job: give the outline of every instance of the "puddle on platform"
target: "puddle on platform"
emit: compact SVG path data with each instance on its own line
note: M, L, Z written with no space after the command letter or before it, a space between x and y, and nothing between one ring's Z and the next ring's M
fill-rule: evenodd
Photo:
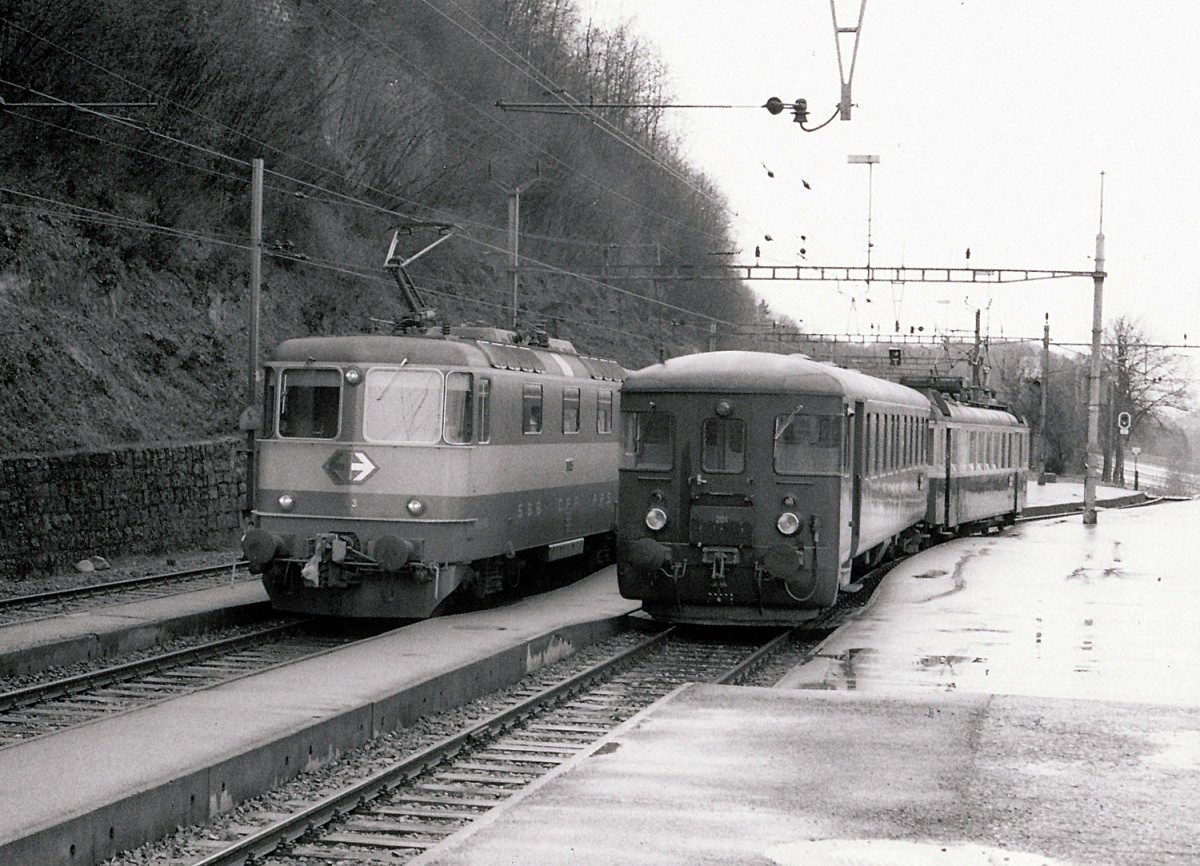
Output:
M972 844L948 844L913 842L898 840L869 840L825 840L785 843L773 846L764 852L765 857L780 866L1067 866L1066 862L1041 855Z
M1147 762L1184 772L1194 772L1200 768L1200 731L1190 730L1156 734L1150 738L1159 746L1159 751L1148 757Z

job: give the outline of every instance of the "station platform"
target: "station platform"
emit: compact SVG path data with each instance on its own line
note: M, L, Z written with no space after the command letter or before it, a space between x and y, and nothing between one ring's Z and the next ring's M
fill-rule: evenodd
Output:
M618 596L614 566L567 587L490 610L422 621L328 653L0 750L0 802L10 806L0 810L0 864L95 864L173 831L178 826L200 823L372 739L424 716L468 701L619 631L637 605Z
M1032 479L1027 486L1027 501L1025 511L1025 516L1034 516L1062 506L1070 506L1081 511L1084 505L1085 486L1082 478L1062 477L1044 484L1039 484ZM1146 501L1147 494L1126 488L1102 484L1097 484L1095 493L1097 507L1111 508L1122 507Z
M161 644L180 636L204 630L238 625L261 617L269 610L268 597L259 579L231 582L223 586L201 589L157 599L144 600L0 626L0 677L21 676L54 667L133 652Z
M1200 862L1195 816L1200 805L1200 590L1188 541L1200 523L1200 501L1104 513L1089 527L1076 515L947 543L910 559L886 576L869 605L773 689L685 685L529 790L412 864L446 866L488 863L557 864L779 864L783 866L1134 866Z

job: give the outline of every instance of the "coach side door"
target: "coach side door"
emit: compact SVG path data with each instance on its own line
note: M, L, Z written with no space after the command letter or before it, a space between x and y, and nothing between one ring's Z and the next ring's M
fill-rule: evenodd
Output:
M849 491L849 502L843 494L842 511L843 521L848 520L848 530L839 534L849 542L840 549L841 563L848 579L849 562L858 548L861 522L864 479L867 463L866 451L868 440L866 429L867 419L866 404L860 401L847 408L847 412L853 412L846 419L847 442L843 462L843 473L850 476L842 488Z

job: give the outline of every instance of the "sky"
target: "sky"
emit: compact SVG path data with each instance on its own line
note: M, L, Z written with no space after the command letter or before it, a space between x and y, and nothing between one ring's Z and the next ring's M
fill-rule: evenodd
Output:
M853 34L842 35L843 74L851 79L852 119L836 119L818 131L805 132L787 111L775 117L763 109L668 109L670 128L679 136L689 161L719 186L734 210L739 264L866 265L869 222L872 265L1093 271L1103 201L1104 264L1103 319L1127 316L1155 343L1200 345L1200 314L1194 261L1200 234L1200 84L1195 55L1200 3L1169 0L1148 4L1099 0L866 0L852 77ZM832 117L842 89L829 0L580 0L580 10L600 22L624 21L662 56L677 103L761 106L770 97L808 100L810 128ZM1041 337L1047 313L1053 342L1091 342L1094 280L1077 278L998 284L750 282L755 293L810 332L883 334L920 328L924 334L973 331L976 309L987 337ZM835 0L839 26L857 25L860 0ZM878 155L875 166L847 163L849 155Z

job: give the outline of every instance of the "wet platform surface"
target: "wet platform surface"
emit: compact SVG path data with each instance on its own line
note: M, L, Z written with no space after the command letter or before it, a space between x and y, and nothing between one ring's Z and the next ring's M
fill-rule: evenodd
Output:
M1078 516L1026 524L1001 534L950 541L901 564L884 579L867 609L825 643L816 659L784 678L781 687L853 690L943 692L950 690L1079 699L1121 700L1192 706L1200 705L1200 583L1187 542L1200 527L1200 502L1162 504L1144 509L1101 512L1096 525L1086 527Z
M478 825L416 861L420 866L495 863L550 864L780 864L784 866L1098 866L1200 863L1200 669L1200 584L1190 542L1200 524L1200 502L1184 502L1126 511L1101 510L1096 526L1084 526L1079 515L1019 527L1000 535L961 540L921 554L890 573L865 612L828 640L812 662L794 671L778 689L688 685L650 708L602 743Z

